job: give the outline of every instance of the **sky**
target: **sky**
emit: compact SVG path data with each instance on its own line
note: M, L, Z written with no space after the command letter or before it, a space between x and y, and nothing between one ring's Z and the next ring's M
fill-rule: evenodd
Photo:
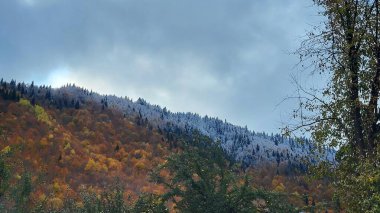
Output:
M277 133L289 119L292 109L296 107L294 102L279 103L296 90L291 80L291 75L299 72L297 66L298 56L290 53L297 49L305 35L312 27L321 21L311 0L114 0L0 0L0 77L9 80L14 78L18 81L31 82L59 87L67 83L73 83L100 93L121 96L127 96L135 100L140 96L151 103L166 107L174 112L192 112L219 118L237 125L246 126L251 130Z

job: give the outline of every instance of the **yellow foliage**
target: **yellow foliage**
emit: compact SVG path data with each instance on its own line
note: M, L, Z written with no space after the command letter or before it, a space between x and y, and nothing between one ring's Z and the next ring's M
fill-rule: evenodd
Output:
M101 166L101 170L105 171L103 172L108 172L108 168L107 165L103 164L101 165L99 166Z
M157 149L160 151L162 151L162 148L161 144L157 144Z
M48 202L50 207L53 209L57 210L62 208L63 206L63 201L59 198L55 197L51 199L50 198Z
M76 205L76 207L80 209L84 207L84 206L83 202L77 202Z
M10 152L11 151L11 147L9 145L7 146L6 147L2 149L0 153L2 154L6 154Z
M32 106L29 101L29 100L21 98L19 101L19 104L23 106L29 107L33 107Z
M84 140L80 143L85 147L89 145L90 145L90 141L86 140Z
M69 143L71 141L71 137L70 134L64 133L63 134L63 141Z
M98 172L102 171L106 172L108 171L108 167L104 164L100 162L95 162L91 157L85 167L85 171L93 171Z
M58 193L60 190L60 186L58 182L55 182L53 185L53 189L55 193Z
M275 176L272 181L272 187L273 187L275 191L281 192L285 191L285 187L283 183L282 177L278 176Z
M47 198L46 197L45 193L41 193L43 194L39 195L38 199L41 201L43 201Z
M296 191L291 194L297 197L299 197L301 195Z
M108 167L109 169L120 170L122 167L121 163L119 161L112 158L107 158Z
M85 167L85 171L92 170L93 170L93 169L96 165L95 161L91 158L88 160L88 162Z
M149 192L151 189L151 187L149 186L143 186L141 191L145 193Z
M71 149L70 152L71 155L75 155L76 153L74 149Z
M279 186L279 182L275 177L272 181L272 187L276 187L278 184Z
M107 157L101 154L96 154L95 156L98 161L102 163L105 163L107 161Z
M284 192L285 191L285 187L283 183L281 183L277 185L274 190L278 192Z
M142 162L140 161L136 163L135 166L138 170L142 170L146 168L146 165Z
M80 110L65 109L59 110L44 104L34 105L27 99L23 99L9 106L3 117L4 128L14 130L9 136L8 144L3 144L0 148L0 153L16 152L10 157L16 159L16 165L20 164L17 159L28 162L33 180L39 172L49 171L46 182L50 184L40 184L38 180L31 181L36 184L36 192L32 194L32 200L37 201L44 201L48 207L52 206L56 208L60 207L66 194L76 199L79 192L79 184L88 185L98 182L107 184L111 181L113 176L119 176L122 182L131 182L126 189L132 191L136 199L136 191L140 192L143 185L145 191L151 191L155 188L147 182L146 172L162 161L169 153L164 142L161 142L161 136L156 133L150 134L143 128L139 128L127 119L122 118L118 112L105 111L104 120L99 115L96 107L84 107ZM18 168L15 172L11 174L12 183L17 180L21 180L22 168ZM120 130L125 129L128 122L132 128L126 133ZM23 145L21 150L14 150L14 145ZM8 103L0 103L0 108L8 107ZM101 192L102 188L97 183L96 192ZM155 146L160 143L156 148L162 152L157 153ZM155 150L155 158L150 157ZM164 192L164 189L159 189L158 191ZM31 125L37 122L39 125ZM113 150L118 146L117 151ZM77 205L82 206L83 202Z
M66 162L70 162L71 160L71 159L70 155L65 155L64 158L65 163Z
M35 105L34 110L36 116L38 121L44 122L45 123L49 125L49 126L51 125L51 121L49 116L46 112L41 106L37 105Z
M64 148L64 150L70 149L71 148L71 144L69 143L67 143Z
M92 132L90 132L90 130L86 127L84 127L82 131L84 136L88 137L91 136Z
M43 146L47 146L48 144L48 140L46 138L42 138L40 141L40 145Z

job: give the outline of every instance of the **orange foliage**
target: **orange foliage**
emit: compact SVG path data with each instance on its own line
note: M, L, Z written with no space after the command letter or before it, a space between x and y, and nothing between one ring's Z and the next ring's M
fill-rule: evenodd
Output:
M0 127L7 130L7 141L0 143L0 151L5 152L12 150L16 165L15 178L24 171L30 171L34 177L43 177L43 183L35 187L35 199L45 199L47 194L54 193L53 197L47 199L52 208L61 206L64 195L69 187L76 195L80 190L80 186L93 186L96 191L103 189L105 184L112 184L115 177L119 177L125 185L125 189L132 197L139 193L144 189L155 188L149 182L147 176L148 172L161 162L169 153L167 145L160 140L162 136L156 133L150 134L146 128L137 126L134 123L113 110L102 110L90 104L78 110L72 109L65 109L59 110L54 107L45 107L41 104L36 108L24 99L18 103L10 101L0 101L0 108L8 110L1 115ZM153 151L161 153L153 155Z
M33 194L36 200L41 199L47 199L48 203L52 208L60 208L64 195L69 194L75 197L83 187L98 193L118 177L124 185L126 197L136 198L139 193L144 192L163 193L165 188L161 185L156 185L148 182L148 173L159 164L164 163L165 159L170 153L167 143L159 133L137 125L130 119L125 117L120 113L114 110L103 110L94 104L82 105L80 110L70 109L63 109L59 110L54 107L40 105L37 117L35 110L24 101L16 102L0 100L0 109L7 109L0 112L0 127L6 131L6 139L0 142L0 152L12 152L12 159L15 165L14 180L25 171L31 172L35 186ZM288 193L298 197L307 194L311 196L317 201L321 201L323 196L331 196L332 192L327 183L317 182L307 182L303 176L296 176L289 177L281 176L276 176L276 168L271 165L265 165L250 171L257 187ZM167 178L171 175L167 170L161 170L161 176ZM195 175L193 180L198 180Z

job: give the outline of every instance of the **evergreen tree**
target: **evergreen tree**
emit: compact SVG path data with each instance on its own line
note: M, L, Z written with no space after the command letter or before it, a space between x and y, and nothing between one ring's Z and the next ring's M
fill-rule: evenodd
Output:
M166 201L170 200L175 203L178 211L183 212L216 212L220 213L227 212L252 212L263 211L252 202L257 199L262 199L266 200L266 207L272 212L293 212L294 210L276 195L253 189L250 184L247 177L238 177L232 171L235 166L231 164L226 160L224 151L218 146L205 142L199 141L195 146L186 146L184 151L179 154L175 154L168 158L167 162L159 167L151 176L152 181L163 184L167 187L167 192L161 197ZM173 174L168 180L160 176L160 171L164 169L168 170ZM245 183L241 185L237 183L242 178ZM181 199L174 199L175 197Z
M75 104L75 109L79 109L80 108L80 104L78 100L77 100Z
M152 194L142 194L136 202L131 212L134 213L139 213L143 212L150 213L165 213L169 212L163 201L163 200L160 196Z

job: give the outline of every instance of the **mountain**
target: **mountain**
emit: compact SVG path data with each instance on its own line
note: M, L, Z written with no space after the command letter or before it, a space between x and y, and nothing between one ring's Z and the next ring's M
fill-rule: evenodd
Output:
M42 200L53 206L62 206L65 199L74 198L80 203L83 190L100 194L115 183L115 178L123 184L125 200L135 199L143 193L161 194L165 191L164 186L150 182L148 174L161 165L174 153L180 153L189 145L193 145L198 138L220 144L231 161L236 163L235 173L247 174L254 179L254 187L281 192L286 192L297 206L303 206L307 199L317 202L330 199L332 191L328 180L307 182L304 177L307 166L304 160L316 162L326 159L333 162L334 151L325 149L325 153L314 153L315 147L311 141L304 139L304 143L298 143L295 139L250 131L246 128L236 126L216 118L204 117L191 113L173 113L156 105L151 105L142 99L134 100L112 96L105 96L71 85L58 88L21 83L15 81L7 82L0 80L0 171L12 170L11 174L0 172L0 179L5 173L12 187L17 190L17 183L23 183L24 177L29 177L33 187L31 197L32 203L37 203ZM0 202L4 188L0 183ZM8 190L7 194L11 196L12 192ZM161 174L168 177L170 173Z
M20 93L20 97L26 94L33 102L37 99L54 105L58 108L69 107L78 108L89 103L101 104L103 109L110 108L120 111L126 117L136 118L136 125L146 125L159 131L164 132L169 139L174 135L181 133L190 133L195 130L219 143L232 159L239 162L245 167L262 163L270 162L279 164L282 162L300 162L307 161L313 163L324 161L334 162L335 150L326 147L319 152L317 148L312 141L305 138L296 139L277 134L273 134L257 133L246 128L240 127L219 119L206 116L202 117L195 113L174 113L157 105L153 105L141 98L135 101L127 97L123 98L112 95L103 95L69 84L60 88L54 88L42 86L38 87L33 84L28 85L11 81L8 87L13 88ZM16 96L16 93L8 96ZM1 84L7 84L2 81Z
M119 110L129 116L133 115L138 117L138 123L146 123L160 130L173 131L177 128L182 131L189 132L193 130L197 130L202 134L211 138L216 142L218 141L231 157L237 161L241 162L246 166L258 164L265 162L275 162L280 163L285 161L296 162L307 160L313 163L325 160L332 162L335 156L335 150L326 148L319 152L313 142L305 138L295 139L278 134L270 135L263 133L257 133L246 128L240 127L219 119L206 116L202 117L195 113L173 113L168 110L157 105L153 105L141 98L135 101L133 101L127 97L123 98L112 95L101 95L73 85L68 85L57 89L52 89L53 97L69 97L83 104L90 102L100 103L107 107Z

